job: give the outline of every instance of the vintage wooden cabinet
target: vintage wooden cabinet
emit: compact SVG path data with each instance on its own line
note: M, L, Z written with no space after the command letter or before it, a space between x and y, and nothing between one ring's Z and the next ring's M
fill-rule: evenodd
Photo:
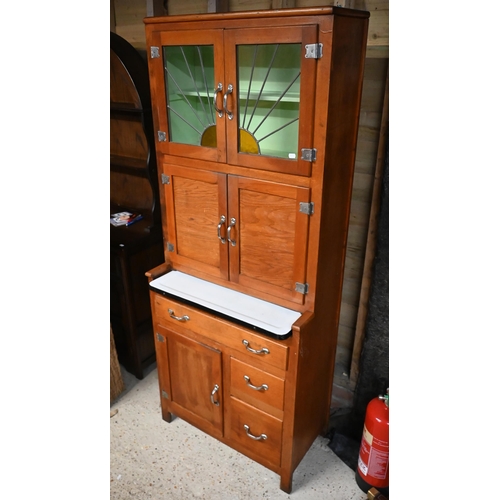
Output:
M293 472L317 436L327 431L333 377L369 13L336 7L145 18L145 23L162 213L165 263L147 272L149 279L163 419L178 416L281 475L281 490L291 492Z
M134 47L123 38L112 32L110 36L110 214L125 211L140 212L144 218L130 227L116 227L110 224L110 316L119 362L130 372L142 380L145 368L155 362L155 351L152 332L152 320L147 277L143 276L147 270L163 262L163 247L159 201L159 193L154 144L149 82L147 64Z

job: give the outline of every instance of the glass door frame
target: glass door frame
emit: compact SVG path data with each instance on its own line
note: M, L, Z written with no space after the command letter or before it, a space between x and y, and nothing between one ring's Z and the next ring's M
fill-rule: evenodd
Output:
M159 47L159 57L150 59L150 66L152 86L152 92L154 99L158 104L157 110L161 110L156 117L157 131L164 133L164 138L156 137L157 150L164 154L220 162L226 162L226 121L224 116L220 117L218 113L215 113L216 139L217 147L209 147L172 142L170 137L168 119L168 112L166 92L165 69L166 63L163 56L163 46L212 45L214 50L214 80L212 88L212 106L215 98L217 107L222 106L222 96L220 92L216 94L215 90L219 84L224 82L224 64L223 29L207 29L193 32L189 31L175 31L157 32L153 34L152 45Z
M255 28L226 30L224 34L225 50L225 90L232 84L232 92L227 99L228 107L236 117L226 122L228 140L227 145L227 163L247 167L309 176L311 172L311 162L301 158L301 150L312 148L314 119L314 99L316 83L316 70L317 60L305 57L305 45L317 43L317 25L273 27L273 29L263 28ZM298 150L296 159L287 159L254 154L239 153L239 140L237 98L239 91L237 60L237 45L290 44L301 43L299 124L298 137Z

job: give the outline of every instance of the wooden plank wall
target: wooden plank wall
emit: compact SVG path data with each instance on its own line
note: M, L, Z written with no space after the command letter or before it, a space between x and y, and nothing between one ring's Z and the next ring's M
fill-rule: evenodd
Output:
M370 11L370 18L357 152L347 251L334 386L352 393L355 389L358 373L357 369L364 333L364 323L368 297L366 291L369 286L373 256L370 252L366 253L367 243L377 229L373 221L376 211L376 198L372 204L373 193L378 193L377 167L380 163L379 153L381 142L386 140L388 119L387 112L387 89L389 57L389 0L342 0L336 1L304 0L111 0L111 29L127 40L141 52L145 53L146 46L143 18L154 13L177 15L213 11L220 6L229 6L229 11L257 10L261 9L334 5Z

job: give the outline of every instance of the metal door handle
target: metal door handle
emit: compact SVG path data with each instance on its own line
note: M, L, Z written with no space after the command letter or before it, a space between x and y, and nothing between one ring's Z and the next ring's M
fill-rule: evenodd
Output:
M221 228L224 223L225 223L226 219L224 215L221 215L219 225L218 223L217 230L217 235L222 244L225 244L226 242L226 238L223 238L221 235Z
M212 390L210 398L213 405L219 406L220 405L219 401L215 401L214 398L214 396L219 389L219 387L217 384L213 387L215 388Z
M231 231L234 226L235 228L236 220L235 218L231 218L229 228L228 226L227 233L227 238L229 242L230 242L232 246L236 246L236 241L232 239L231 238Z
M256 436L252 435L249 431L249 426L245 424L244 426L243 426L246 432L247 436L255 440L265 440L267 439L267 435L265 434L261 434L260 436Z
M267 384L263 384L260 386L255 386L251 384L250 379L248 376L244 375L244 378L248 387L249 387L252 389L259 391L266 391L268 390L268 386Z
M213 100L213 104L214 108L218 114L219 118L222 118L224 113L223 110L218 108L216 104L217 94L218 93L223 91L223 87L222 83L219 82L217 87L214 91Z
M255 350L250 347L249 348L249 343L247 340L243 340L242 342L245 346L248 351L253 353L256 354L268 354L271 352L266 348L265 347L260 350Z
M168 309L168 312L171 318L182 322L189 321L189 319L190 319L188 315L185 315L181 317L175 315L173 310L172 309Z
M223 101L223 106L226 113L229 119L232 120L233 116L233 113L227 109L227 100L228 94L231 94L233 90L233 85L231 84L229 84L226 93L224 94Z

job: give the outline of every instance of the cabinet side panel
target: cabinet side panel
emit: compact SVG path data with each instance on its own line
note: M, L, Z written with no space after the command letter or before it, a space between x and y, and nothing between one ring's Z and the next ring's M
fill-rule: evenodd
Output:
M318 259L318 275L315 310L319 325L314 333L316 338L317 356L315 367L321 367L322 375L318 377L318 393L323 394L316 410L322 414L319 418L325 431L328 419L338 331L348 227L357 140L368 23L368 19L341 17L336 17L334 21L329 103L323 191L322 200L321 228Z

